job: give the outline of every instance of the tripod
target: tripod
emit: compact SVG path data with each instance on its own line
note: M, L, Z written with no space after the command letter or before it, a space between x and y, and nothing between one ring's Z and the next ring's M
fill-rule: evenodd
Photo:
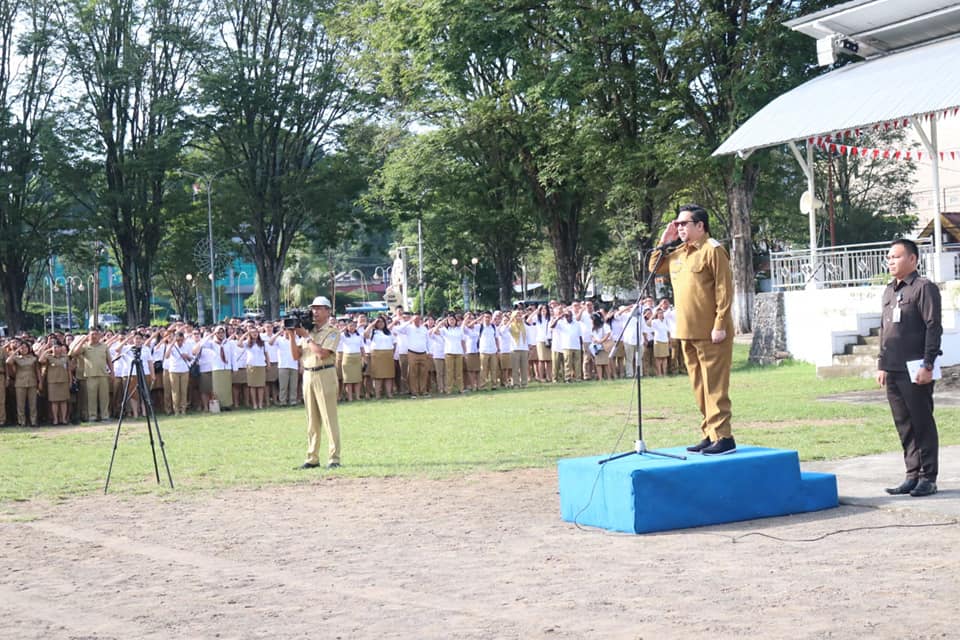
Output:
M174 487L164 445L144 373L140 347L134 346L132 350L133 354L132 365L136 374L136 388L146 409L147 428L157 483L160 484L160 478L156 450L154 442L153 432L155 428L171 490ZM122 424L125 417L125 410L129 394L130 381L132 376L127 375L123 389L123 395L119 411L120 412L109 466L104 489L105 495L108 489Z
M637 424L638 436L635 442L635 450L614 455L597 462L601 465L611 461L632 455L654 455L681 460L686 460L686 456L667 453L647 449L643 436L642 399L642 382L641 370L642 358L638 358L638 362L635 363L635 376L637 391L637 401L638 405L637 418ZM643 295L659 268L667 252L665 248L660 250L657 261L640 288L631 318L635 322L636 338L638 350L642 347L640 325L643 317L640 311L640 305ZM624 324L624 326L613 348L614 352L621 343L630 323Z

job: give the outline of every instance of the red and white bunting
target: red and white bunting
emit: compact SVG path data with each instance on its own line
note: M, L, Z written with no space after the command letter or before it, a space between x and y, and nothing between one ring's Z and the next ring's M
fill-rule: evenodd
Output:
M859 157L872 159L911 160L921 161L930 159L930 154L925 151L913 150L883 149L841 144L830 142L823 138L809 138L808 142L829 153L836 155ZM960 150L945 150L938 152L941 161L955 161L960 160Z
M911 127L911 118L902 118L873 125L869 130L858 128L847 129L809 138L807 142L821 147L823 143L840 142L851 139L860 138L863 134L872 131L887 131ZM956 117L960 112L960 106L939 111L932 112L918 116L918 119L929 121L935 118L940 119L950 117Z

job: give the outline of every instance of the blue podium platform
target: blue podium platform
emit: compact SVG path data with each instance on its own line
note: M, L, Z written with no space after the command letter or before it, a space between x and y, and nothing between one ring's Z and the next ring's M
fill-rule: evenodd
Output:
M685 461L653 455L632 455L599 465L599 461L609 456L564 459L557 462L562 520L624 532L645 533L793 514L837 507L838 501L836 477L832 474L801 472L797 451L739 445L735 453L723 456L705 456L687 453L683 447L661 449L668 453L688 456Z

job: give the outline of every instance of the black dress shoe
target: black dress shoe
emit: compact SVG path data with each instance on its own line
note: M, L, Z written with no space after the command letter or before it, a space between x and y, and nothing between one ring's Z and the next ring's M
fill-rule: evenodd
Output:
M686 447L687 452L699 453L703 450L707 448L712 444L709 438L705 438L698 443L694 445Z
M296 467L294 468L298 470L307 469L309 469L317 468L321 465L318 463L314 463L306 462L301 465L302 466Z
M915 488L909 493L912 497L922 497L932 495L937 492L937 487L935 483L925 479L921 479L917 484Z
M897 487L887 488L884 490L891 495L903 495L908 494L916 488L919 479L913 478L911 479L907 479Z
M341 464L338 462L332 462L327 465L328 470L329 469L336 469L341 467Z
M731 454L736 452L736 445L733 437L729 437L727 438L721 438L708 447L702 450L701 454L705 456L715 456Z

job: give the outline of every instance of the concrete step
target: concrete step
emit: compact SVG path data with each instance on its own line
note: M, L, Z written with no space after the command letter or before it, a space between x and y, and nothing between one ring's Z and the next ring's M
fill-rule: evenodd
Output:
M859 355L873 355L875 358L879 353L879 344L865 344L859 345L848 345L848 354Z
M830 378L853 377L871 378L875 377L876 371L876 363L869 366L845 365L836 365L817 367L816 372L818 378Z
M835 355L833 358L833 364L843 366L870 367L876 368L877 360L876 354L845 354L843 355Z
M875 345L879 348L880 342L880 338L878 334L873 334L862 338L862 343L869 345Z

